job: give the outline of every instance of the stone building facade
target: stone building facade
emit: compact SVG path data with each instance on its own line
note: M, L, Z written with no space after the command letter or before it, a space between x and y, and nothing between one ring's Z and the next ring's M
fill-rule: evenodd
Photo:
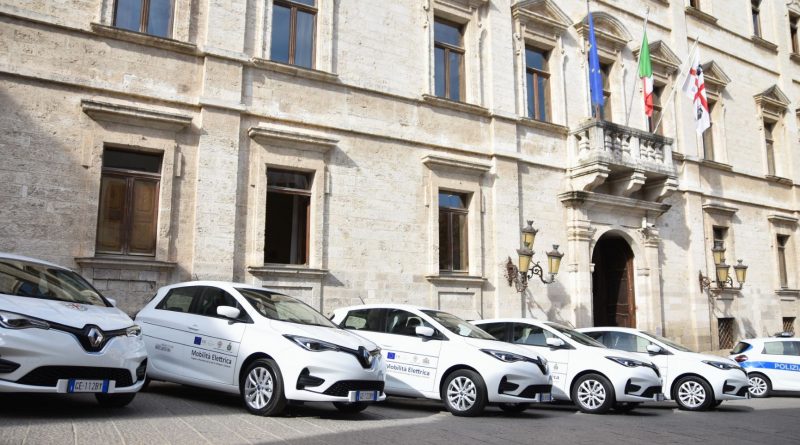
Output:
M799 2L728 0L595 0L591 1L608 102L601 120L592 118L587 79L587 6L582 0L511 0L82 0L78 1L0 0L0 250L48 259L77 269L128 312L135 312L162 285L189 279L235 280L284 290L327 313L337 307L364 302L405 302L440 308L467 318L514 316L546 318L580 326L604 323L630 324L659 333L699 349L720 349L739 337L768 335L793 326L800 309L798 104L800 88ZM540 231L533 247L540 262L554 243L566 254L554 284L542 285L536 277L522 294L507 283L505 263L520 246L520 229L529 219ZM711 104L712 128L698 137L689 100L678 90L696 39ZM743 289L704 288L698 275L715 276L714 243L724 246L728 264L741 257L749 267ZM657 96L658 127L644 115L637 66L645 14Z

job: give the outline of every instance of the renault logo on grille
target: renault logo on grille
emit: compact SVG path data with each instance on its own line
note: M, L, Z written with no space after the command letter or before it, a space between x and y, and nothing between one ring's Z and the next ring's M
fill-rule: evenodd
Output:
M92 347L98 348L103 342L105 338L101 330L97 327L93 327L88 330L87 336Z

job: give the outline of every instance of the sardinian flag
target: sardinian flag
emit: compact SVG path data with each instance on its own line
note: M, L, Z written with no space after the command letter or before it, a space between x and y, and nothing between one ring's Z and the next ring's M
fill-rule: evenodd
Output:
M683 86L683 91L692 101L692 108L696 124L696 131L701 134L710 127L710 121L709 108L705 89L705 85L703 71L699 61L699 49L695 54L692 66L690 68L689 73Z

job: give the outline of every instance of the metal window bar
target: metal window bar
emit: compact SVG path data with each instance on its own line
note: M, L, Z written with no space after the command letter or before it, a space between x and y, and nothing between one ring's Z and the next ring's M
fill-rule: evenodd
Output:
M718 325L719 349L728 349L732 348L734 344L735 330L735 318L718 318Z

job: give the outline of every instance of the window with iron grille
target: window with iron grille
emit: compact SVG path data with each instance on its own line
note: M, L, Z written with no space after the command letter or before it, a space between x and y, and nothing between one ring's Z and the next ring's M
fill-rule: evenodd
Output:
M157 214L162 156L157 154L144 153L106 148L104 151L100 190L97 231L96 236L96 253L106 254L154 256L156 247Z
M116 0L114 11L114 26L118 28L134 31L167 38L171 37L173 4L173 0Z
M732 348L734 344L735 332L735 318L719 318L718 321L719 349L728 349Z
M795 323L795 317L783 317L782 321L783 323L783 332L790 332L794 333L795 331L794 327Z
M315 46L314 38L316 27L317 8L314 0L275 0L273 5L272 18L271 49L271 60L307 68L314 68L314 60Z

